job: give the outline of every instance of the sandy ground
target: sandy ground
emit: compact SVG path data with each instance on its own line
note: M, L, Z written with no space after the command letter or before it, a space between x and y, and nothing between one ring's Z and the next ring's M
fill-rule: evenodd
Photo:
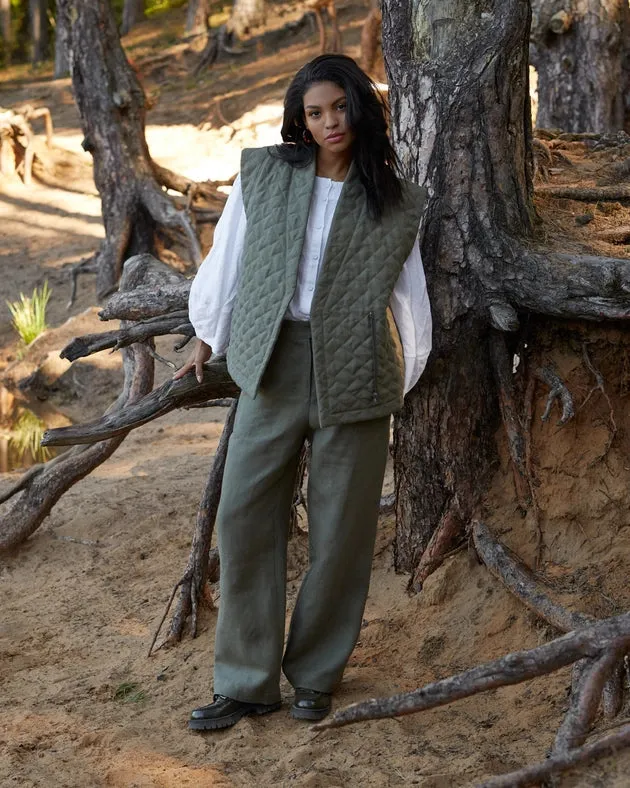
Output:
M0 786L152 788L279 785L324 788L413 785L432 788L473 785L481 778L545 758L568 703L569 670L520 685L497 690L425 714L352 726L318 735L288 716L289 686L283 684L283 711L210 735L192 734L185 727L190 708L210 700L212 680L212 644L217 611L203 609L199 636L147 658L148 647L172 588L186 565L197 504L221 431L224 411L177 412L132 432L114 456L66 494L33 537L0 563ZM618 430L613 447L604 457L611 422L607 404L597 393L564 430L540 422L546 392L538 392L533 443L545 553L541 573L554 595L569 607L604 617L630 608L626 558L630 547L627 388L627 338L612 330L598 335L590 353L607 379ZM465 549L448 559L415 598L405 595L406 579L392 570L393 522L384 517L379 529L372 583L362 632L334 705L338 707L369 697L407 691L508 652L541 644L554 636L506 592ZM75 315L82 332L99 330L91 279L80 279L77 302L67 311L67 265L91 253L102 236L99 199L95 195L67 82L32 81L12 87L13 104L33 93L53 102L61 161L70 161L75 192L36 183L27 190L17 179L0 183L0 372L7 374L19 354L4 302L48 279L54 291L48 315L53 328ZM223 107L221 122L208 123L217 102L199 105L199 85L182 94L189 112L170 110L168 83L149 119L148 138L155 159L191 177L227 178L235 172L241 146L271 142L278 124L280 88ZM121 378L118 358L101 354L85 362L74 395L69 384L49 396L58 412L78 421L96 417L115 396ZM502 459L484 504L485 521L529 564L536 545L536 525L516 512L512 480L501 433ZM561 786L620 788L630 785L630 754L626 752L562 779ZM571 342L559 341L551 353L579 401L585 401L592 384ZM295 598L307 548L300 536L290 548L289 606ZM41 340L39 360L61 348L68 326ZM237 77L257 85L266 74L249 62ZM276 73L291 69L300 54L291 48L275 63ZM229 68L217 69L214 95L227 91ZM15 471L0 475L0 493L20 476ZM160 340L159 351L172 357L171 341ZM599 719L596 734L618 723ZM159 381L171 373L161 367Z

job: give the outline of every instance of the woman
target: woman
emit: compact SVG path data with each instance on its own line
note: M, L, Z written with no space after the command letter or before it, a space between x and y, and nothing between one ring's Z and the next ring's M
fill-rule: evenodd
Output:
M296 690L291 712L296 719L320 720L330 709L331 697L357 639L367 595L382 483L388 450L390 417L422 373L430 348L431 319L417 238L425 192L399 179L397 159L386 134L386 109L372 82L349 57L326 54L302 67L286 92L281 146L243 151L240 172L216 229L213 248L196 276L190 292L190 317L198 336L195 350L176 378L194 369L199 379L210 355L227 352L228 368L241 393L228 452L217 522L221 567L221 595L215 645L214 702L192 711L189 728L214 729L230 726L247 714L264 714L280 708L280 670ZM284 651L287 529L299 453L305 438L312 442L308 487L310 564L298 595Z

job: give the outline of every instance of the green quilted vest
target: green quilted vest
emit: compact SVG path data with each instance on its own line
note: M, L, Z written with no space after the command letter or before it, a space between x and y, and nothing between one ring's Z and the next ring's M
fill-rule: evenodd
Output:
M404 206L377 222L368 216L365 192L355 168L351 166L339 197L318 278L311 309L311 328L314 374L321 427L385 416L401 408L403 400L404 370L396 328L388 308L391 295L415 240L425 201L425 189L406 183ZM306 168L297 168L271 155L268 148L243 150L241 161L241 180L247 223L241 277L231 324L230 342L227 354L228 369L235 382L251 397L255 397L297 282L298 267L306 229L315 175L315 161Z

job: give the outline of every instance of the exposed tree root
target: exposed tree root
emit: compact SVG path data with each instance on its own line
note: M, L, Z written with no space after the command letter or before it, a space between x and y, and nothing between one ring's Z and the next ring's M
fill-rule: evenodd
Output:
M558 754L565 753L580 746L584 743L596 716L602 697L604 687L622 656L620 651L611 650L601 654L597 659L589 660L582 672L577 692L572 693L569 709L557 733L554 745L554 753Z
M559 185L540 185L536 187L535 192L537 195L591 202L604 201L613 201L630 199L630 185L622 184L617 184L613 186L587 187L579 187Z
M314 726L314 731L340 727L366 720L402 716L438 707L466 697L498 687L517 684L555 671L585 657L597 657L605 651L630 648L630 613L626 613L565 635L536 648L512 653L448 678L433 682L420 689L386 698L373 699L348 706Z
M630 725L626 725L618 732L604 737L597 741L567 753L553 756L546 760L537 764L531 765L510 773L495 777L478 784L477 788L523 788L530 786L542 784L545 780L555 774L570 770L579 765L588 764L607 756L616 754L620 750L630 745Z
M434 532L409 582L407 590L412 593L420 592L426 579L443 563L457 537L462 534L463 528L462 516L458 506L454 503L442 517L438 526Z
M601 231L593 234L593 237L606 242L616 244L628 244L630 241L630 226L623 226L612 229Z
M562 407L562 414L557 425L563 425L575 416L575 411L572 397L566 385L562 380L555 369L550 364L535 370L535 377L545 383L550 389L544 413L541 419L546 422L549 418L554 401L559 399Z
M613 406L609 396L605 388L603 377L601 373L593 364L588 353L587 344L585 342L582 346L584 363L595 378L597 384L591 388L585 399L581 404L581 408L585 407L593 394L598 391L602 394L609 408L609 422L610 426L608 439L603 452L594 462L598 461L606 457L614 441L617 431L617 427L615 419Z
M126 408L105 415L97 421L82 425L75 425L45 431L42 441L42 446L58 446L90 443L125 434L130 430L140 426L177 408L204 403L212 399L238 396L239 390L228 374L225 359L218 358L204 365L203 381L199 384L193 372L177 380L170 380Z
M571 612L554 602L526 568L505 546L494 537L484 523L475 521L472 528L473 543L478 554L490 572L498 579L524 604L537 615L558 630L565 632L591 625L595 622L594 618L578 612Z
M520 683L534 677L544 675L574 663L576 676L570 708L558 732L553 755L548 761L488 780L480 784L487 787L531 785L540 781L541 777L571 768L575 764L589 761L609 753L612 747L630 745L630 726L591 745L582 746L595 718L602 696L608 691L618 691L621 659L630 647L630 612L596 623L591 617L569 611L552 601L516 558L511 556L482 523L473 524L473 538L478 554L488 569L532 610L556 628L574 630L544 645L530 650L512 653L459 674L427 685L415 691L386 698L373 699L346 707L313 727L317 731L340 727L360 721L401 716L437 707L497 687Z
M311 447L310 443L307 439L303 445L300 454L296 476L292 507L291 508L289 528L289 538L293 537L298 531L298 507L302 506L308 515L308 504L303 490L304 482L310 466Z
M83 478L110 456L124 439L124 434L119 433L114 437L101 441L90 447L77 447L31 470L2 498L6 501L18 496L12 504L0 517L0 551L12 549L29 537L38 527L64 493L75 483ZM117 401L108 412L108 417L114 418L117 413L124 412L125 406L132 405L150 391L153 385L154 362L146 348L139 344L123 351L123 364L125 375L124 387ZM121 283L121 288L134 288L143 277L144 266L126 266Z
M30 185L32 180L32 169L34 153L34 135L27 114L20 110L11 110L0 107L0 172L10 173L20 169L25 186ZM26 110L33 108L27 106ZM49 119L51 114L47 111Z
M194 330L188 320L188 313L184 311L178 311L162 317L151 318L118 330L87 335L75 338L61 350L60 357L73 361L111 347L114 351L128 346L135 342L142 342L151 337L170 334L194 336Z
M178 590L179 597L166 639L158 648L181 641L186 622L190 616L190 630L192 638L196 637L199 601L204 597L204 589L208 578L210 546L218 507L229 440L233 427L237 404L235 399L228 414L199 507L189 560L183 575L174 588L162 618L150 645L148 654L151 655L161 629ZM218 562L216 560L213 575L217 574Z
M514 394L512 363L512 358L508 351L504 337L498 331L493 331L490 340L490 354L499 396L499 402L501 414L508 441L508 445L511 459L518 504L523 510L527 509L531 502L530 484L527 475L525 460L525 444L517 413Z

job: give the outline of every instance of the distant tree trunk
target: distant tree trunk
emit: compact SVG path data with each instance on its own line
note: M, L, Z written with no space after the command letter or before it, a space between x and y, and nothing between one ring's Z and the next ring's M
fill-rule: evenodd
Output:
M186 25L185 31L187 35L201 34L207 32L209 25L210 0L189 0L187 8Z
M532 0L533 13L530 58L538 73L538 108L536 126L549 128L556 127L569 132L616 132L624 127L625 104L630 86L628 59L630 52L630 8L627 0Z
M361 65L362 69L371 74L375 68L379 54L381 38L382 16L380 0L371 0L370 7L370 11L363 24L361 36Z
M248 33L251 28L264 24L266 12L266 5L265 0L234 0L232 13L227 25L228 32L239 38Z
M54 78L57 79L67 76L70 70L68 52L68 32L65 23L65 18L63 14L58 14L56 19L55 40L55 53Z
M128 33L134 26L143 20L145 11L145 0L124 0L123 15L121 27L121 34L124 35Z
M5 64L9 64L11 59L12 39L11 17L10 0L0 0L0 35L2 38L4 46L5 60Z
M47 7L47 0L29 0L30 31L31 33L31 61L35 64L40 62L46 58L48 49L48 30Z

